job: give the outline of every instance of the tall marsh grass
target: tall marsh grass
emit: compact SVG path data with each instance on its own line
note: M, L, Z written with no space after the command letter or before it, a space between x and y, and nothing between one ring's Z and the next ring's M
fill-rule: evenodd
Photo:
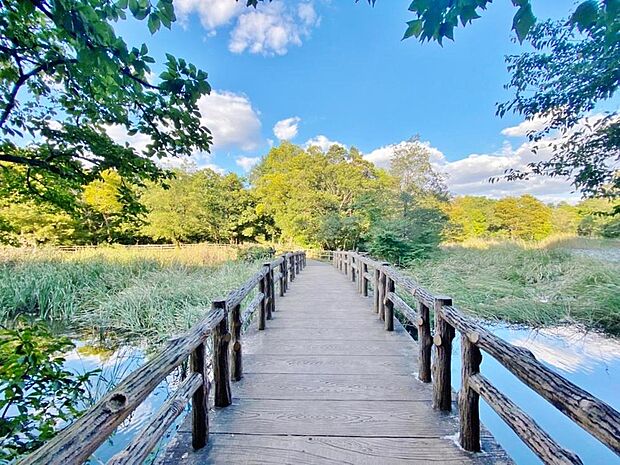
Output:
M31 251L5 249L0 254L0 321L9 322L19 314L28 314L62 324L69 328L91 331L97 333L111 333L131 337L164 338L187 329L209 310L211 302L239 285L258 269L258 265L231 261L237 251L193 247L179 250L164 250L113 248L86 249L75 252L66 252L55 250Z
M589 249L589 241L565 238L536 246L513 243L488 243L484 246L455 246L447 247L431 260L414 264L407 270L416 280L433 291L452 296L456 305L465 311L489 320L500 320L537 326L553 324L574 323L620 336L620 263L604 258L619 252L612 243L606 241L607 251L591 256L575 253L575 249ZM605 245L597 242L591 248L598 249Z

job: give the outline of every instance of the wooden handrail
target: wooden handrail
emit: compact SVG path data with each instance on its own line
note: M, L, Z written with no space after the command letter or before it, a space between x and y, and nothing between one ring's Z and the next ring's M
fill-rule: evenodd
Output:
M480 451L479 396L483 397L518 435L545 463L580 464L580 459L573 453L564 449L555 442L512 402L479 373L482 350L497 360L525 384L620 456L620 413L607 404L548 368L537 360L530 351L513 345L493 334L453 305L450 298L433 294L394 267L354 252L334 250L332 263L339 270L349 276L358 270L356 280L360 294L367 295L366 286L372 284L374 296L374 309L381 319L386 320L385 329L390 331L393 327L389 322L395 308L409 322L418 329L419 359L419 380L433 383L433 407L442 410L451 410L450 359L452 340L457 330L461 335L461 389L459 395L460 445L468 451ZM411 297L417 304L417 308L413 309L400 295ZM435 364L431 371L431 353L433 346L435 351ZM432 326L430 320L431 308L436 318ZM435 329L432 337L431 328Z
M284 296L288 288L288 282L306 266L305 252L298 251L286 254L266 264L242 285L229 293L225 299L214 301L211 309L202 320L184 334L170 339L164 348L145 364L131 373L82 416L33 453L19 460L18 464L64 465L84 463L114 431L176 367L190 359L191 371L189 375L171 397L153 417L151 421L124 450L115 455L109 463L114 465L139 463L151 452L167 429L184 410L186 404L192 399L192 444L195 449L203 448L208 440L208 400L211 383L208 377L206 342L209 337L213 338L213 351L211 365L213 370L214 404L219 407L226 407L232 403L231 382L242 378L242 329L257 309L262 308L266 319L268 313L275 311L275 276L279 278L280 296ZM245 299L259 285L260 292L241 309Z

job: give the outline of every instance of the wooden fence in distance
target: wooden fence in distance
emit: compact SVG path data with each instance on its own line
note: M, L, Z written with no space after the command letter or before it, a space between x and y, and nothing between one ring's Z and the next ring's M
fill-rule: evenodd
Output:
M406 321L418 329L419 367L418 377L422 382L433 383L433 408L449 412L452 407L451 371L452 342L457 330L461 336L461 387L458 397L460 444L467 451L480 451L479 397L483 398L531 450L547 464L583 464L578 456L557 443L530 417L480 373L482 351L494 358L525 384L620 456L620 413L608 405L541 364L529 350L511 344L496 336L454 307L451 298L432 294L389 264L376 261L367 256L353 252L337 251L332 254L332 264L356 284L359 293L367 297L371 286L374 292L374 310L384 322L385 331L394 330L395 311L399 312ZM412 308L401 296L407 296L416 302L416 309ZM434 348L434 357L430 357Z
M305 251L285 254L266 264L241 286L228 294L226 298L212 302L212 308L203 319L182 336L171 339L165 348L144 365L125 378L120 384L57 436L32 454L20 460L18 464L63 465L84 463L114 431L174 369L189 359L191 369L190 373L142 431L121 451L107 463L116 465L142 463L190 401L192 406L192 445L196 450L206 446L209 432L208 399L212 383L214 389L213 396L215 407L226 407L232 403L231 381L241 380L243 368L242 345L242 328L258 309L258 329L263 331L276 308L276 282L279 288L279 296L284 296L290 283L306 265ZM244 306L244 301L257 286L259 292ZM211 358L207 346L211 341L212 345ZM211 384L210 369L213 374Z

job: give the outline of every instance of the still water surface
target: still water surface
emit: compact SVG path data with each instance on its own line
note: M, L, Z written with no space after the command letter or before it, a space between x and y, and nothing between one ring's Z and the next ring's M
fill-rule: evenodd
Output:
M489 326L491 331L515 345L524 347L532 351L538 360L579 386L606 402L614 408L620 411L620 340L608 338L569 327L552 328L539 330L502 326ZM586 465L620 465L620 458L575 424L538 395L528 388L492 358L484 355L481 371L489 380L539 423L552 437L565 447L577 453ZM116 383L145 362L145 351L138 347L122 347L112 352L102 352L92 349L83 343L79 343L78 347L67 359L67 366L78 372L100 368L102 372L100 382L94 389L100 396L110 388L110 382ZM176 373L168 377L121 426L110 440L102 445L96 455L96 459L104 463L127 444L131 439L148 421L151 413L157 411L177 385L180 376ZM481 419L517 464L541 464L536 457L485 403L481 401ZM453 387L458 390L460 382L460 352L459 339L455 338L453 361Z

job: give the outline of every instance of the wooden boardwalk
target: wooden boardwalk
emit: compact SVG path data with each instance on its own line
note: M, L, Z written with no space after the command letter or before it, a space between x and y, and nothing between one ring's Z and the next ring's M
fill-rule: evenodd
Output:
M383 464L508 464L512 462L487 432L483 430L482 453L466 453L457 444L458 420L455 415L432 410L432 386L416 380L418 346L397 321L394 332L386 332L382 322L372 310L372 300L359 295L350 281L329 264L308 260L308 265L280 301L265 331L249 330L244 340L244 378L233 384L233 404L210 414L209 444L204 448L194 452L191 445L191 421L183 424L157 463L164 464Z

